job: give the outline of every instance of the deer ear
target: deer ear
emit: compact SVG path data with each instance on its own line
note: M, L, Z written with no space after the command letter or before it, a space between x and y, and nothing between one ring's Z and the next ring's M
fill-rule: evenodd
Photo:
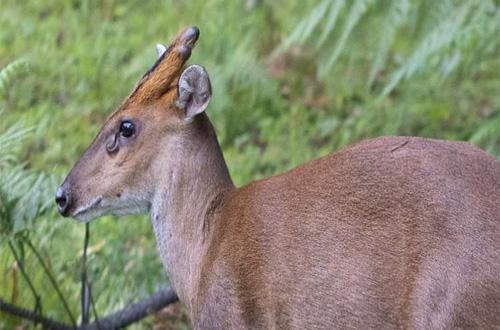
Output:
M212 91L211 90L211 86L208 74L205 69L205 68L199 65L191 65L184 70L179 78L178 87L178 97L175 105L180 109L184 110L186 118L190 119L203 112L206 108L211 98Z

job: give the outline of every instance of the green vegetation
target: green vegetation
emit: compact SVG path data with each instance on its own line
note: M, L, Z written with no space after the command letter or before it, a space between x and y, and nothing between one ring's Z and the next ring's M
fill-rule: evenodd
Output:
M50 265L74 315L79 318L80 262L84 226L56 215L52 202L55 188L95 135L107 116L121 101L156 58L154 46L156 42L166 43L182 27L193 24L200 26L201 36L190 62L205 65L211 76L214 96L208 112L217 130L233 178L238 185L283 171L362 139L383 135L413 135L470 141L500 158L500 3L492 0L418 0L228 1L215 0L193 1L72 1L54 0L25 2L2 0L0 15L0 235L0 297L28 308L35 307L35 300L16 263L8 243L13 244L42 299L43 313L70 323L69 317L27 242L33 242ZM156 255L154 237L147 217L106 218L92 224L89 272L98 311L103 315L166 285L167 281ZM0 313L0 328L11 327L21 321ZM154 320L146 320L138 328L149 327Z

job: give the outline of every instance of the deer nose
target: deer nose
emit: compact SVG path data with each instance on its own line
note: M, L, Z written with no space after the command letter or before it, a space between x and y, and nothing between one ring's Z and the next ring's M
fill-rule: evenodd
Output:
M70 195L68 191L62 187L59 187L56 192L55 199L58 209L59 213L64 216L68 215L69 206L70 202Z

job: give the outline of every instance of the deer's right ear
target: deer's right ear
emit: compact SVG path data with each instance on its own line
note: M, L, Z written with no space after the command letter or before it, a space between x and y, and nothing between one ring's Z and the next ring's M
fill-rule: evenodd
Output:
M183 71L179 79L178 86L178 97L176 103L177 107L185 112L186 119L190 119L203 112L206 108L211 98L212 91L211 90L211 86L208 74L205 69L205 68L199 65L191 65Z

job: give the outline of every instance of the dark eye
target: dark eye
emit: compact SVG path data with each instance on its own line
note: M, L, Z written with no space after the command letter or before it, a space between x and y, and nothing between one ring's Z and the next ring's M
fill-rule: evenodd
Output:
M132 136L135 132L135 128L133 123L130 121L123 121L120 126L120 134L124 137L128 138Z

